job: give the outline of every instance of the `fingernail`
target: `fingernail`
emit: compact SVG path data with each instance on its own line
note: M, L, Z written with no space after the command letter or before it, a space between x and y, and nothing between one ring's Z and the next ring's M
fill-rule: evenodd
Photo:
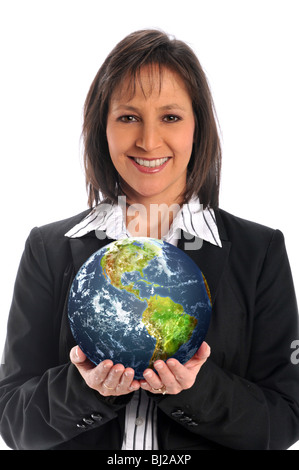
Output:
M151 371L147 371L143 373L143 376L145 377L149 377L153 374L152 373Z
M206 358L210 356L210 352L211 352L210 346L206 343L203 344L203 349L204 349L201 357Z
M163 366L163 362L157 362L159 363L155 363L155 369L160 370Z
M136 386L130 386L129 389L130 390L134 391L135 390L139 387L135 385Z
M102 364L104 369L111 368L113 364L112 363L108 361L109 362L103 362Z
M168 360L167 362L167 366L168 365L172 366L170 367L175 366L175 361L171 360Z

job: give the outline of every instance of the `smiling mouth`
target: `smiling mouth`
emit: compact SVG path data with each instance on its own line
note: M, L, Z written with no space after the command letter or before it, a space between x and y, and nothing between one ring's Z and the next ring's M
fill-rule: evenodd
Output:
M169 160L169 157L162 158L158 159L154 159L148 160L139 158L131 157L138 165L145 167L154 168L158 167L162 165Z

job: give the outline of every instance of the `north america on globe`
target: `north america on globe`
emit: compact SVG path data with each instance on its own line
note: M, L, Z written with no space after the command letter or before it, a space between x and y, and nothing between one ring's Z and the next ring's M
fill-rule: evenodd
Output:
M92 255L84 264L76 275L71 288L68 305L70 326L77 343L90 360L96 364L108 358L115 362L134 369L136 379L141 378L145 369L149 367L153 368L155 360L175 357L183 363L192 357L204 339L209 325L211 310L210 292L203 274L190 257L178 248L163 241L151 238L139 237L118 240L107 245Z

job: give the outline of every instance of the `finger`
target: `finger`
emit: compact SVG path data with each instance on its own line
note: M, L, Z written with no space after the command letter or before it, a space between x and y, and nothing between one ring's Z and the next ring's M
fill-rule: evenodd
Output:
M210 347L209 346L206 342L203 342L199 349L191 359L185 363L185 367L189 369L195 368L199 368L198 371L201 367L206 361L210 355L211 351Z
M140 386L139 382L136 380L134 380L135 371L131 368L127 368L122 375L118 388L120 390L118 391L123 390L124 392L137 390Z
M134 371L132 368L128 368L126 369L125 369L121 377L119 384L120 387L124 389L129 389L129 388L134 380Z
M119 387L121 379L125 369L123 365L121 364L115 364L110 370L108 374L103 383L104 388L106 388L106 390L115 390L118 385Z
M174 359L169 359L169 364L162 361L159 361L154 364L155 369L158 371L159 377L162 383L165 386L168 393L173 394L179 393L183 389L182 382L186 382L186 378L187 374L184 374L184 378L181 382L177 380L176 373L178 367L184 369L184 366L178 361ZM169 365L173 365L172 369Z
M186 367L177 360L171 357L166 363L169 370L171 372L174 380L175 388L177 391L178 387L182 390L190 388L194 383L196 376L198 372L195 367L190 369ZM167 389L170 389L170 385L167 385ZM163 379L166 380L166 378Z
M76 366L80 373L82 372L82 373L86 372L95 367L87 358L86 356L77 345L71 349L70 354L70 359L72 363Z
M128 388L131 384L134 378L134 370L130 368L126 368L123 373L120 381L120 385L124 388Z
M113 362L109 360L105 360L98 365L94 366L90 369L82 369L79 364L78 369L86 383L89 387L97 391L102 394L103 384L107 378L111 369L113 366Z
M163 387L163 382L162 384L161 380L157 374L151 369L146 369L143 374L145 380L141 380L140 383L141 387L146 390L153 392L158 391Z
M70 352L70 358L72 362L81 363L79 362L84 362L86 358L86 356L80 348L79 346L76 346L72 348Z
M196 357L200 359L208 358L210 356L211 350L209 345L205 342L203 342L198 350L195 354Z
M176 382L175 378L172 373L164 362L160 360L160 361L155 362L154 366L158 373L157 375L153 370L147 369L144 373L145 381L141 381L141 387L144 389L156 394L167 393L174 394L179 393L182 389L180 385Z

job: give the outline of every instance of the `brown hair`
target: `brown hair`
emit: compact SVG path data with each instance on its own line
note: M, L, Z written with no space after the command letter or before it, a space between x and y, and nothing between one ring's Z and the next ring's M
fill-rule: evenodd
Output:
M195 120L195 131L193 149L188 168L187 184L185 194L184 202L188 201L193 195L198 195L201 203L204 208L208 206L212 208L218 207L221 160L221 150L216 121L213 101L206 76L196 56L187 44L181 41L171 38L166 34L158 30L140 30L129 35L119 42L106 59L95 77L87 95L84 108L83 136L84 146L84 162L88 195L88 202L90 207L99 202L101 193L108 200L116 202L118 197L121 193L117 172L110 157L106 135L107 114L112 93L125 77L129 76L132 80L133 88L143 66L147 65L158 65L160 70L165 67L179 74L184 81L192 101Z

